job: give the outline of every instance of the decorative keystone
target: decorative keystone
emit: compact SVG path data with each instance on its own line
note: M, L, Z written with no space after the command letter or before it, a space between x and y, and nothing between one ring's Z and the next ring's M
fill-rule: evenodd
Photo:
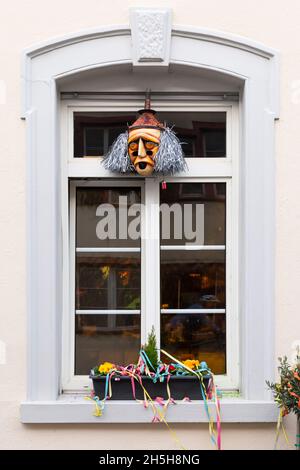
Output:
M151 63L154 65L161 65L168 66L169 64L170 47L171 39L171 10L166 8L157 8L153 9L145 8L132 8L130 11L130 20L132 39L133 63L135 65L142 65Z

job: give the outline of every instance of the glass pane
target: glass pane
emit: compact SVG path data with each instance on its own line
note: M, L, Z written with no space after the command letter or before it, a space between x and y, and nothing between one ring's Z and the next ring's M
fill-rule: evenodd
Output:
M161 308L166 309L184 309L225 308L225 251L167 251L161 250Z
M122 365L126 365L137 361L140 344L140 315L131 314L129 315L76 315L75 360L75 374L80 375L85 375L89 374L91 368L106 361Z
M111 128L108 130L108 148L109 148L118 136L126 130L127 130L127 124L125 124L121 127L117 127Z
M140 261L140 253L128 253L77 253L76 262L76 309L110 309L140 309L140 286L141 282Z
M75 365L75 374L88 374L91 368L100 362L109 361L121 364L126 364L136 360L140 346L140 314L117 314L118 310L140 310L141 279L140 252L140 234L138 229L134 232L137 236L133 239L128 237L128 229L133 223L137 229L140 223L139 217L140 211L127 213L135 205L140 208L140 188L78 187L76 197L76 279L75 303L76 310L114 310L116 314L80 314L76 314ZM104 248L104 251L97 252L97 248ZM129 248L129 251L122 251L123 248ZM109 251L113 247L118 251Z
M74 113L74 158L91 157L98 157L102 156L107 152L109 147L118 135L126 130L128 123L133 122L136 117L135 113L130 114L126 113L101 113L86 112L82 113Z
M226 204L226 183L174 183L168 182L166 189L160 189L161 215L161 245L183 245L188 244L203 245L225 245L225 226Z
M76 247L140 247L140 230L139 221L140 213L138 209L141 199L141 193L139 188L113 188L97 187L83 188L79 187L76 193ZM128 236L128 227L131 227L131 232L136 238Z
M85 129L84 142L84 155L92 156L96 156L103 155L104 151L103 142L104 144L104 133L103 129L96 128L92 127L88 127Z
M161 320L161 347L180 360L194 358L200 361L206 361L208 365L212 370L214 374L226 374L226 323L224 314L182 314L163 314Z
M225 157L226 145L226 135L224 131L220 129L207 129L203 131L203 142L204 140L203 150L205 153L204 157L211 158Z
M166 122L169 127L173 127L183 145L183 149L186 157L215 158L226 158L226 112L157 112L158 119L162 122ZM128 125L134 122L137 116L137 113L92 113L87 112L83 113L74 113L74 158L81 157L101 156L106 153L109 147L118 134L125 131Z
M159 113L160 119L167 122L170 127L173 127L178 137L183 144L183 149L184 153L187 158L226 158L226 113L222 112L174 112L172 113Z

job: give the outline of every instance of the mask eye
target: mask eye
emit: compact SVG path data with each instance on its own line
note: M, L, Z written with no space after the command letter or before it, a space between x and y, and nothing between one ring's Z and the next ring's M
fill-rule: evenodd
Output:
M134 151L137 150L138 150L138 143L136 142L131 142L129 145L129 149Z
M158 144L154 142L150 141L146 141L145 144L146 149L148 150L152 150L156 147L157 147Z

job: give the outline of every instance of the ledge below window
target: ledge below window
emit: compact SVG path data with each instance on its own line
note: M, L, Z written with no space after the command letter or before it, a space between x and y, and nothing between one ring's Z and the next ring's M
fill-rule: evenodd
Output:
M21 423L93 423L97 424L108 423L151 423L153 417L153 413L151 407L146 409L140 404L134 401L116 401L106 402L102 417L94 417L95 404L81 396L77 396L65 395L55 401L29 401L21 403ZM221 418L223 423L252 422L276 422L278 417L278 409L274 402L268 401L259 401L245 400L238 398L227 399L221 399ZM195 401L191 402L180 402L175 405L170 405L167 411L166 419L170 423L203 423L207 422L203 401ZM215 408L213 403L209 405L213 417L215 417Z

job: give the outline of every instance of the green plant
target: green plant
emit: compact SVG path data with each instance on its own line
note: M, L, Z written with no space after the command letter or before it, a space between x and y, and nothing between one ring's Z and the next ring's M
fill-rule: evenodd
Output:
M155 371L157 370L158 364L158 354L156 336L154 327L153 325L151 331L148 335L147 343L144 345L143 349L147 355Z
M268 386L273 392L274 400L283 411L284 415L292 412L299 416L300 414L300 365L296 363L293 367L288 363L286 355L282 358L279 358L279 364L278 371L280 376L280 380L278 383L266 382Z
M279 382L275 383L267 381L266 382L273 394L274 400L278 405L280 410L279 424L281 421L282 417L290 413L294 413L297 417L297 423L296 442L295 446L298 451L300 450L300 341L295 341L292 346L293 353L290 365L286 356L279 358L279 364L278 368L279 376ZM277 434L275 446L276 449L278 434Z

